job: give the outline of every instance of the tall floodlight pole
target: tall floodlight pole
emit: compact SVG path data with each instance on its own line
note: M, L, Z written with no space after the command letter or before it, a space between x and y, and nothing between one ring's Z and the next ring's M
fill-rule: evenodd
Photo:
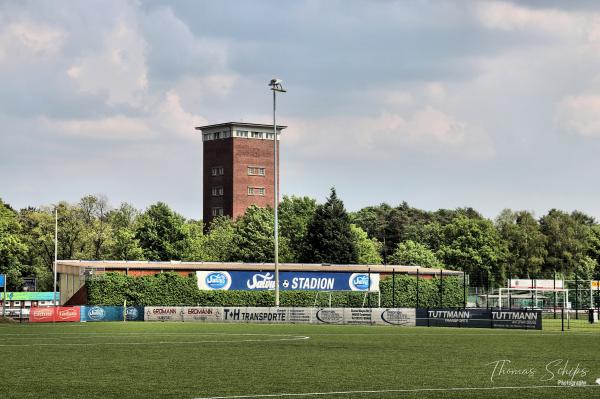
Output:
M275 306L279 307L280 303L279 296L279 270L278 247L278 177L278 155L276 115L276 92L287 92L282 86L282 80L274 78L270 81L269 85L273 93L273 130L274 152L274 257L275 279Z
M57 287L57 261L58 241L58 237L57 233L58 229L58 207L56 207L55 210L55 240L54 245L55 243L54 250L54 274L53 297L53 302L55 308L57 305L56 297Z

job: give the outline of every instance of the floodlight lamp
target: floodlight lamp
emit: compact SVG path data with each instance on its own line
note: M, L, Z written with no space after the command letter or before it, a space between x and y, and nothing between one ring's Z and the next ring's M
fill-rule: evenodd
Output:
M282 80L277 78L273 78L270 82L269 85L273 91L286 92L282 85Z

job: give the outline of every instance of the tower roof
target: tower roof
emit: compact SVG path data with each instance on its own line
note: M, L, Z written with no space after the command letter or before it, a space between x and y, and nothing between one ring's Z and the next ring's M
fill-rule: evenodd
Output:
M261 124L241 122L226 122L224 123L208 125L197 127L194 128L197 130L203 130L222 127L236 126L240 127L257 128L268 129L274 126L271 124ZM284 129L288 127L285 125L277 125L277 129Z

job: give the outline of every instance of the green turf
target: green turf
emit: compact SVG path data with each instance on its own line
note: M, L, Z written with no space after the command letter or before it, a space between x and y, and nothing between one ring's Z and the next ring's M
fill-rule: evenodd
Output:
M545 331L516 331L477 329L377 327L363 326L269 325L134 322L126 323L93 323L42 325L0 325L1 344L0 398L197 398L234 395L437 388L557 385L557 377L550 381L539 381L545 374L545 364L557 359L569 360L569 369L577 364L588 371L586 377L575 377L592 385L600 375L600 330L596 328L573 329L565 333L560 333L560 321L544 320ZM291 396L301 398L544 398L600 398L600 386L583 388L545 388L510 390L460 391L385 392L310 396ZM503 359L511 360L516 369L535 368L538 373L533 377L520 375L498 376L490 382L492 367L486 364ZM309 339L280 340L303 336Z

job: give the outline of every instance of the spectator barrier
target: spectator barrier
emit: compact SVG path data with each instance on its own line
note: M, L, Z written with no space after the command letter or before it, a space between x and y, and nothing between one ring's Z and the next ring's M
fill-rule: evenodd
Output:
M79 307L56 307L32 308L30 314L30 322L67 322L80 321L84 322L105 321L158 321L248 323L287 323L379 325L478 328L535 329L542 329L542 314L540 310L498 310L471 308L434 308L430 309L400 308L314 308L292 307L210 307L162 306L158 307L83 306Z

